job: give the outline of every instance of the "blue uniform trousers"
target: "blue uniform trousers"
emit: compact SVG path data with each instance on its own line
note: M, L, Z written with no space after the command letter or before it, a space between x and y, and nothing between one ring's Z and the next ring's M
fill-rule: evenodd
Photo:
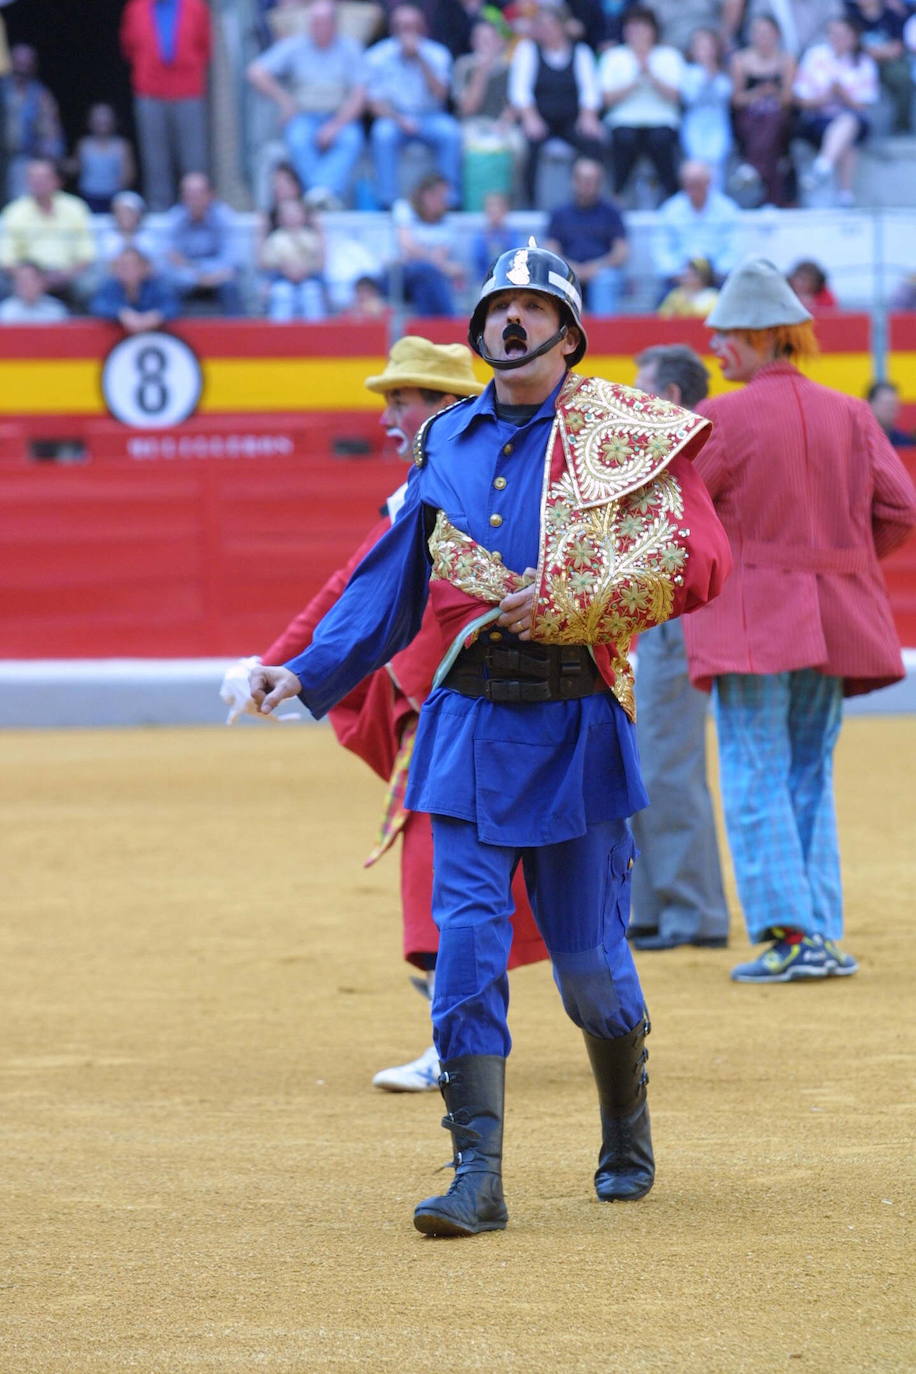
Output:
M560 843L524 848L480 843L474 823L434 814L434 871L433 916L441 934L432 1014L435 1045L442 1061L470 1054L508 1055L511 1045L507 1022L508 996L507 960L511 941L511 878L521 860L534 914L552 960L554 976L566 1010L574 1023L595 1037L610 1038L627 1033L643 1014L644 1000L626 937L634 845L625 819L597 823L579 837Z
M751 942L764 941L771 926L788 926L839 941L843 930L842 889L832 779L833 753L842 722L842 680L808 669L765 675L727 674L715 679L714 692L723 809L738 891Z

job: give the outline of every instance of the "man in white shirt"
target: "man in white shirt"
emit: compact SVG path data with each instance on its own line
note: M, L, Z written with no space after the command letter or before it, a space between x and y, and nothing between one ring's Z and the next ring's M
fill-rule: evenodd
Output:
M249 65L247 77L253 87L278 105L289 155L306 190L321 190L340 202L347 200L354 170L365 144L360 119L365 107L363 48L352 39L339 34L335 0L313 0L308 11L307 32L281 39Z
M692 160L683 163L680 174L681 190L659 208L652 246L652 253L656 270L667 286L673 284L673 279L692 258L703 258L711 264L717 280L728 274L736 260L736 232L739 221L739 209L733 200L711 188L712 172L707 164Z

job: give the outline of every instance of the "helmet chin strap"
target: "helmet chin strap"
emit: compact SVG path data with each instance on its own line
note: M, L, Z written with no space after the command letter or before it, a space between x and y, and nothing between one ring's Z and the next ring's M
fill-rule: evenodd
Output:
M565 338L570 327L563 323L557 331L537 348L520 356L511 358L495 358L488 353L484 345L482 332L477 338L477 350L482 359L495 370L504 371L515 369L524 365L549 351Z

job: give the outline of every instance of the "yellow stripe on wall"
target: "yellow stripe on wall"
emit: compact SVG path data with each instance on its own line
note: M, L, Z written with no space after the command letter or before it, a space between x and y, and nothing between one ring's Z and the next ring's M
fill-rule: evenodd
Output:
M217 358L203 361L205 383L200 414L233 414L287 412L379 411L382 399L364 387L366 376L383 371L384 358L262 359ZM104 415L100 384L101 362L92 359L0 360L0 415ZM807 362L803 369L812 379L853 396L862 396L873 379L873 365L869 353L823 354ZM636 369L631 355L587 355L584 372L628 384L634 380ZM889 377L899 385L903 401L916 404L916 352L901 352L890 356ZM711 355L703 358L711 373L711 395L735 389L721 378L717 361ZM489 379L491 372L475 358L475 372L483 382Z
M824 354L803 362L801 369L812 380L850 395L862 397L873 378L873 367L871 355L867 353ZM631 386L636 374L636 367L631 355L594 355L588 354L583 363L584 372ZM723 380L717 359L712 355L704 355L703 360L710 373L710 395L716 395L737 389L739 385ZM896 355L893 361L900 377L906 375L902 361L907 355Z
M91 359L0 361L0 413L12 416L20 414L99 414L105 412L100 387L101 362Z
M358 358L299 359L282 358L232 359L219 358L203 361L204 385L201 413L225 413L377 410L381 408L379 397L365 388L365 377L382 373L385 358Z

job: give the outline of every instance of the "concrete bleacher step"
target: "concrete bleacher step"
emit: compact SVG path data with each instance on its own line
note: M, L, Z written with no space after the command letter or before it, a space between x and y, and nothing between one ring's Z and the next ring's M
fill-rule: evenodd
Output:
M916 207L916 134L892 136L875 140L861 148L855 182L855 192L859 205L885 208Z

